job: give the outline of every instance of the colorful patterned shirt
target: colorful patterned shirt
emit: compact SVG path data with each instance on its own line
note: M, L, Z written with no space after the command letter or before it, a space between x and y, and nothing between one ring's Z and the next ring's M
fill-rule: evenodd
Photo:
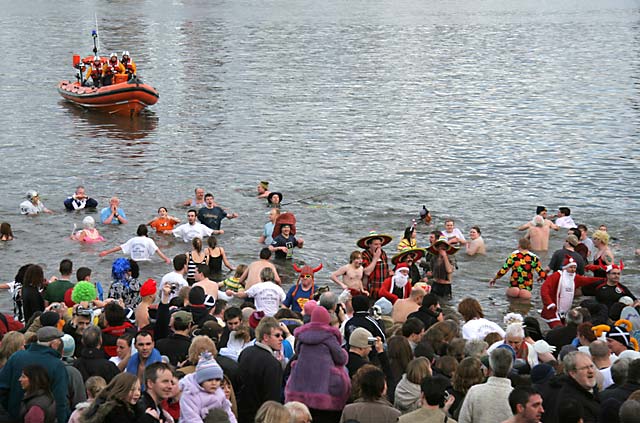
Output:
M382 251L380 259L377 263L371 274L367 277L366 289L370 294L370 298L375 301L379 298L379 291L382 286L384 280L389 274L389 269L388 260L385 252ZM369 250L362 251L363 269L370 265L374 255Z
M524 252L516 249L506 260L506 261L496 275L495 279L497 280L503 276L511 269L512 271L510 281L511 286L531 291L533 287L534 277L533 272L536 271L540 278L546 278L546 273L542 269L539 258L533 253L528 251Z

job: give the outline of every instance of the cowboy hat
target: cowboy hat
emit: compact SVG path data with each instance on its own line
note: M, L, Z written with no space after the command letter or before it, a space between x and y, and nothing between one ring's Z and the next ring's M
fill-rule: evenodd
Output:
M449 255L452 255L458 252L459 248L455 247L448 243L446 238L442 235L436 242L428 247L427 248L428 251L434 255L438 255L438 246L444 243L447 247L446 253Z
M392 238L391 236L384 234L379 234L372 230L368 235L362 238L357 241L357 246L363 249L367 249L370 242L374 239L382 239L382 246L384 246L391 242Z
M286 212L279 215L275 222L274 229L272 234L272 238L277 237L281 232L281 227L284 225L289 225L291 229L291 234L294 235L296 234L296 219L294 213Z
M426 255L426 249L422 248L407 248L396 254L391 258L391 262L395 265L401 262L406 262L408 258L412 255L414 256L413 262L416 263Z

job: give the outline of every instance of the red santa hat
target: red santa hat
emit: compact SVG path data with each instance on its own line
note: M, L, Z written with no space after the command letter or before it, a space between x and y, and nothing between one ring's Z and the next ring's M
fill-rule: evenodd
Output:
M577 264L574 258L568 255L565 255L565 258L563 262L562 267L563 270L566 269L571 266L577 266Z
M606 273L608 273L613 270L618 270L622 271L624 269L624 265L622 261L621 260L619 265L618 265L614 263L606 267Z
M401 262L397 264L395 268L395 271L399 271L400 270L405 269L408 271L409 271L409 267L407 263L405 262Z

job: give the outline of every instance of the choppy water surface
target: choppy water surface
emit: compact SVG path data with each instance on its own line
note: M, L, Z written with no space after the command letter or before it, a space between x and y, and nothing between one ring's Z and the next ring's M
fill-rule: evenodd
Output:
M109 196L120 195L131 225L101 230L111 247L133 236L137 224L150 220L159 206L168 205L172 214L185 215L178 206L199 185L214 193L220 204L240 213L241 218L222 224L227 233L219 238L234 264L247 263L257 256L260 231L268 210L252 196L258 180L268 179L299 219L299 234L306 242L295 258L325 267L318 277L326 284L330 272L346 262L356 240L375 228L398 238L387 249L390 256L402 231L425 203L441 228L445 216L453 216L466 234L471 225L480 225L489 249L487 257L461 258L454 284L455 300L472 293L496 319L512 307L526 312L526 307L509 304L500 290L486 288L486 283L517 244L516 226L531 218L537 204L572 207L574 219L592 228L605 222L617 240L615 254L627 263L623 281L637 290L639 261L632 253L640 244L638 170L640 9L635 1L526 2L522 1L289 1L188 1L160 2L104 1L40 2L4 2L0 43L6 62L0 77L0 102L3 112L0 152L0 218L12 223L18 240L1 246L0 279L10 281L21 263L40 262L51 276L63 257L93 268L96 279L108 282L112 257L99 259L97 246L80 246L66 238L83 215L62 212L62 201L80 183L105 206ZM72 53L90 54L94 14L98 15L102 54L129 49L144 80L160 89L160 102L135 122L87 113L62 102L54 87L59 80L73 78ZM27 189L39 189L47 206L60 212L52 216L20 217L16 211ZM158 261L142 266L142 277L161 277L169 268ZM185 245L168 238L155 238L170 257L186 249ZM559 247L564 234L554 234L552 248ZM422 245L430 228L420 227Z

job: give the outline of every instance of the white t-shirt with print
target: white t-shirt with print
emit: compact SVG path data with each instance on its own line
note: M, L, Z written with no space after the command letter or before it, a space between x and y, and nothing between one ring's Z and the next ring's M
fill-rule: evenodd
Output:
M126 243L121 245L120 247L124 254L130 254L131 259L138 261L149 261L158 248L155 242L151 239L145 236L138 236L128 240Z
M285 300L286 295L283 289L278 285L272 282L260 282L245 291L248 296L254 298L257 311L264 311L266 316L272 316L276 314L279 309L281 304Z

